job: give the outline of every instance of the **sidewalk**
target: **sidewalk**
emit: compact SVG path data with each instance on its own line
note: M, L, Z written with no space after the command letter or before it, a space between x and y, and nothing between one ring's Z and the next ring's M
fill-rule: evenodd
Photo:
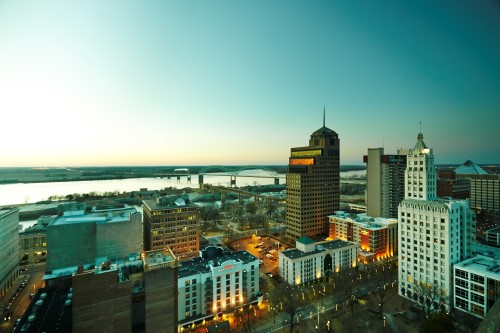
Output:
M0 302L0 307L2 315L8 306L12 299L16 294L17 293L22 281L24 280L28 280L30 276L31 275L27 274L21 273L14 282L12 286L7 292L5 296ZM9 312L11 309L11 307L9 307Z

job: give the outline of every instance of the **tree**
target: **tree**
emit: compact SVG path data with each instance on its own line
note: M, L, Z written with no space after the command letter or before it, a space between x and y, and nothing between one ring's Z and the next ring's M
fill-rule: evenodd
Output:
M274 294L272 295L274 306L279 306L282 312L287 314L289 316L290 324L290 332L293 332L294 318L300 308L305 305L305 301L302 298L302 293L297 285L289 285L286 283L281 283L276 285Z
M435 333L448 332L452 332L454 328L452 316L444 312L439 313L431 314L421 325L419 329L419 333Z
M205 225L209 220L211 221L215 219L219 216L219 210L211 206L202 206L199 211L199 216L200 218L203 222Z
M275 201L271 200L269 200L269 203L266 209L266 214L270 219L273 214L277 209L277 205Z
M225 230L223 241L223 243L227 245L231 244L234 239L234 231L232 227L231 226L227 226Z
M345 296L344 300L346 304L351 310L351 315L355 314L354 313L354 308L358 303L358 298L357 298L360 288L357 282L357 275L355 271L351 269L346 269L341 271L337 278L338 283L337 284L343 292Z
M414 284L413 299L417 307L422 310L422 312L425 318L428 318L431 313L441 310L443 304L445 300L444 293L441 289L437 283L423 282L419 282L415 281Z
M245 207L246 211L251 214L256 214L256 213L258 209L256 202L252 201L252 202L247 203Z
M396 269L394 265L389 265L389 267L383 267L376 272L372 272L368 274L369 284L374 290L373 295L376 299L379 305L379 314L382 315L383 311L384 304L389 300L394 293L389 293L389 287L391 287L393 282L397 277L397 273Z
M249 304L246 304L241 307L237 309L236 309L235 313L236 321L242 324L244 332L248 333L252 332L252 326L256 319L254 313L254 312Z

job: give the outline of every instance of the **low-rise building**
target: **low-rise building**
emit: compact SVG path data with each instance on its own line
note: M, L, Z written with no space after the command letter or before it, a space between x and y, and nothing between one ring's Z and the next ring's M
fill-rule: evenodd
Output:
M46 259L47 249L47 233L46 229L47 225L54 220L57 216L43 216L38 219L37 223L30 227L19 232L19 254L20 264L31 264Z
M302 237L296 240L296 248L286 250L279 253L279 273L288 284L293 285L297 285L315 280L321 278L330 272L337 272L343 269L355 267L356 266L358 246L354 243L341 240L336 240L316 242L307 237Z
M376 260L391 257L397 254L397 248L398 226L397 219L391 219L379 217L373 218L368 216L364 213L358 214L352 214L341 211L337 211L335 215L329 216L329 238L353 242L359 247L360 251L357 258L362 262L367 263Z
M500 260L486 256L478 255L454 265L454 307L459 310L483 319L500 297Z
M178 302L179 324L181 328L203 323L245 304L256 302L259 292L259 260L246 251L225 251L219 247L210 246L200 252L200 256L189 261L181 262L178 275Z

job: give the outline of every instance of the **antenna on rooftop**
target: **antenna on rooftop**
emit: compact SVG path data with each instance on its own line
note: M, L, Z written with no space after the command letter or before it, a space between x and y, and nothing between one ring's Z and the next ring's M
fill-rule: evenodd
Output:
M419 131L421 134L422 130L422 121L420 121L420 126Z
M326 107L324 106L323 121L323 127L325 127L325 113Z

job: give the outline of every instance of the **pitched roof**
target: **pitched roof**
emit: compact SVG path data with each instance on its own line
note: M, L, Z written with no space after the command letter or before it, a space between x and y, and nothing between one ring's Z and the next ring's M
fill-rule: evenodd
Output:
M472 161L470 160L466 160L462 165L455 169L455 174L474 174L472 175L479 174L488 174L486 171Z

